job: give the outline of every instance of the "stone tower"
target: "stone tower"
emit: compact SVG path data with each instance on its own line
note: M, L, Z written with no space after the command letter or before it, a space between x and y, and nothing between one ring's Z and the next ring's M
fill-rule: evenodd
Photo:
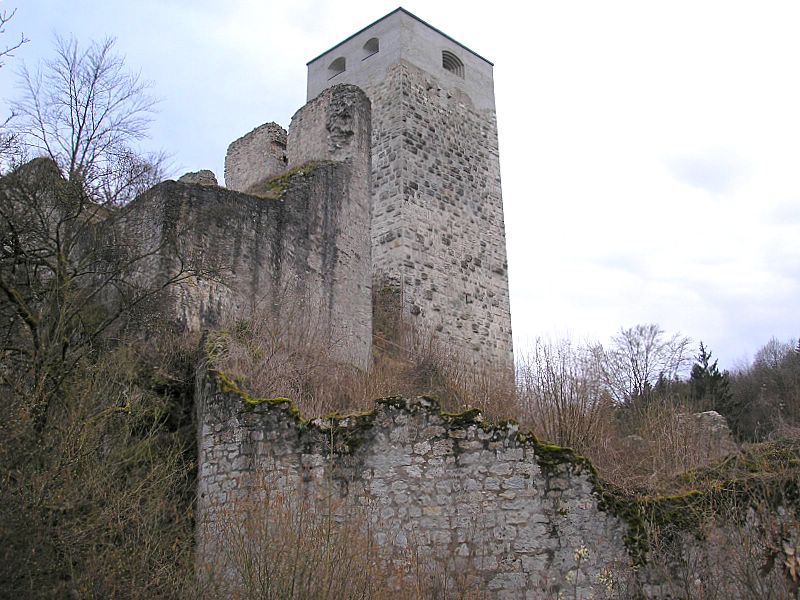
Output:
M512 342L492 63L400 7L350 37L308 63L308 100L315 98L322 90L340 83L354 84L365 90L372 103L372 255L374 296L390 288L400 299L405 322L424 335L431 333L471 364L509 370L513 368Z

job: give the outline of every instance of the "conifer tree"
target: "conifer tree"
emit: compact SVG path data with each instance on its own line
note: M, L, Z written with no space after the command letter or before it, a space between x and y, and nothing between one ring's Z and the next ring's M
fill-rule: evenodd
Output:
M701 341L698 355L695 359L695 363L692 368L690 378L690 395L692 402L699 407L710 410L714 410L727 417L735 419L736 415L732 402L728 372L720 372L717 359L712 361L712 352L710 352Z

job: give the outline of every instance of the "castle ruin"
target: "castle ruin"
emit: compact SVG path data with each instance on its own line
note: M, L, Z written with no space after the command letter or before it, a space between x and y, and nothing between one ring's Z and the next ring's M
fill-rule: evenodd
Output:
M371 357L372 325L370 247L370 103L364 92L354 86L341 85L328 89L295 113L288 134L275 125L264 126L232 145L229 160L238 154L243 170L228 175L242 190L221 188L200 173L161 183L136 199L124 214L127 237L142 246L140 253L153 256L141 277L178 270L177 263L191 264L195 271L203 274L173 288L171 304L163 310L187 329L197 331L231 324L237 319L249 319L263 311L285 319L285 310L294 310L312 323L321 339L331 343L339 359L365 369ZM249 156L248 142L254 140L270 152L258 155L261 176L255 176L242 156Z
M492 72L493 64L400 7L308 63L308 98L311 103L324 91L341 84L356 85L366 92L372 106L371 171L371 276L375 298L387 291L399 297L404 320L423 335L433 335L469 364L511 371L513 362L506 251ZM297 156L322 158L340 144L346 144L347 131L331 124L303 138L304 148L291 141L291 132L310 119L307 107L294 116L287 145L286 133L275 124L263 125L230 145L225 164L226 186L245 193L300 162Z
M231 144L225 162L226 190L204 172L161 184L135 200L126 216L130 238L170 252L154 252L150 273L168 270L176 261L189 260L210 276L194 278L173 294L171 311L190 329L204 330L230 316L246 317L263 306L279 312L285 304L301 302L305 312L313 312L342 359L364 368L370 363L376 298L386 294L398 299L402 319L423 335L433 335L470 364L510 373L513 363L504 227L491 63L403 9L397 9L308 63L308 103L294 115L288 132L275 124L264 124ZM251 535L245 541L272 543L240 528L243 505L268 510L262 501L269 492L336 505L336 520L352 509L362 516L384 560L411 552L463 574L465 585L492 598L597 598L616 593L614 574L635 572L632 585L648 598L663 598L663 579L647 570L647 519L691 511L698 496L637 501L623 497L603 485L589 462L571 450L543 443L511 422L486 424L477 410L448 415L429 397L380 399L371 413L304 419L289 398L252 398L215 365L215 345L225 334L207 337L205 363L198 369L195 390L198 454L196 509L198 577L237 588L239 562L230 535ZM677 554L694 552L700 543L684 530L675 535Z

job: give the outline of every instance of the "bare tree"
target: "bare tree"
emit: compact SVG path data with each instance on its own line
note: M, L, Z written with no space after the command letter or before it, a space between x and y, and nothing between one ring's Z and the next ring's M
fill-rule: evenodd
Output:
M689 349L691 339L678 333L668 336L657 324L645 324L623 329L613 338L611 347L607 350L600 345L595 350L601 362L603 377L609 393L619 404L627 404L636 399L644 399L650 396L660 380L671 381L684 374L691 363L692 358Z
M27 406L39 430L46 424L52 406L82 361L88 360L106 334L119 325L133 321L171 287L197 273L177 248L178 240L163 238L133 222L143 220L126 201L157 178L160 163L138 153L133 145L146 135L153 102L139 76L124 71L124 61L113 53L113 40L93 44L82 52L74 39L58 39L55 59L46 63L36 72L22 71L25 93L14 105L20 116L15 126L22 142L46 155L21 167L0 180L0 385ZM168 255L170 267L158 259Z
M8 130L8 125L14 115L13 112L0 124L0 164L7 161L10 156L17 150L17 137L13 132ZM4 62L5 58L13 56L13 52L29 41L22 33L17 41L7 44L0 52L0 67L4 66ZM9 11L5 10L0 12L0 35L6 34L6 26L12 19L16 13L16 9Z
M67 180L79 183L94 202L119 204L128 201L160 179L164 157L160 154L143 154L137 151L136 144L146 137L156 101L148 94L149 84L141 80L140 75L127 72L123 58L114 53L114 39L91 43L88 48L82 49L74 38L56 37L56 58L40 64L34 72L23 67L21 74L23 95L11 105L18 118L14 129L27 147L52 159Z
M63 179L50 160L40 158L18 169L0 180L0 384L29 407L31 416L42 427L53 403L58 399L65 383L76 373L81 362L91 356L103 336L115 326L140 316L144 309L155 304L170 287L191 278L197 272L182 256L173 239L156 238L147 242L126 243L129 232L125 206L112 211L105 210L87 199L81 185ZM152 267L159 256L167 254L172 260L170 269Z

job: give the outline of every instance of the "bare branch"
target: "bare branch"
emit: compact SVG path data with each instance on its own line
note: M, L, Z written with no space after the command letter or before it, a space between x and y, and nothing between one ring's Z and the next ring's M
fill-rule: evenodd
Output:
M88 196L96 202L126 203L161 174L162 154L140 155L134 145L146 137L156 101L148 92L150 84L142 80L138 74L127 72L123 58L114 53L114 39L91 43L88 48L82 49L74 38L56 37L56 58L42 63L34 72L23 68L21 75L23 94L12 106L18 116L15 131L22 142L35 152L46 155L56 162L64 177L83 186Z
M3 59L6 57L13 57L13 52L29 41L29 39L25 37L23 33L21 33L18 41L6 45L4 49L0 51L0 68L4 65ZM9 11L0 11L0 34L4 34L6 25L10 22L16 13L16 9Z
M666 338L663 330L655 324L646 324L622 330L612 339L612 347L608 351L597 345L595 350L603 368L603 376L609 392L617 403L626 404L633 400L647 397L660 380L670 381L684 374L691 363L691 355L689 350L690 338L675 334Z

